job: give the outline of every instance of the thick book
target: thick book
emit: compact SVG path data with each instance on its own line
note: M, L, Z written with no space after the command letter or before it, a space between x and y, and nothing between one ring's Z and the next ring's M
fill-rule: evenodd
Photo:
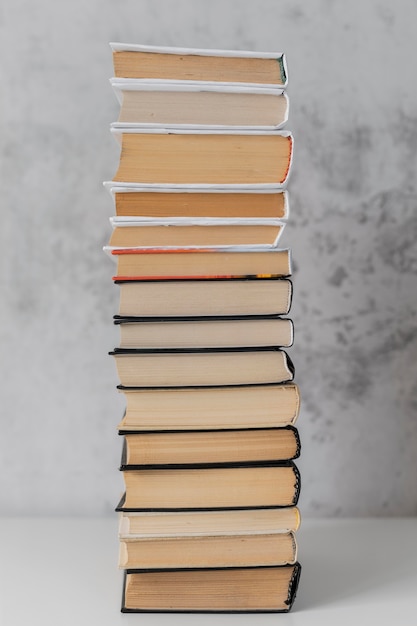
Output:
M119 425L119 432L178 430L209 429L277 428L295 424L299 413L300 399L298 387L293 383L288 384L277 384L238 386L215 386L211 387L124 389L119 391L124 394L126 405L125 415Z
M114 323L120 328L120 348L195 348L218 347L239 347L243 345L247 347L268 346L290 347L293 342L293 324L291 320L277 316L225 316L169 318L129 317L114 316Z
M178 217L191 218L260 218L286 220L289 215L288 192L280 189L263 187L253 189L231 188L218 189L210 186L188 186L176 187L168 185L157 185L153 184L133 186L118 184L110 181L103 183L113 197L117 216L133 217L138 216L153 218L174 218Z
M290 310L293 290L291 281L287 279L262 279L195 280L139 281L116 281L120 291L119 302L119 315L130 317L177 317L194 316L287 315Z
M300 441L297 429L292 426L288 426L283 428L198 430L180 431L134 432L124 431L124 442L120 470L168 466L173 467L187 465L218 463L222 464L271 462L291 460L297 458L300 453Z
M289 101L288 96L278 90L252 87L226 86L208 82L203 83L166 81L152 82L133 79L129 80L113 78L110 82L120 103L120 112L118 121L111 125L115 127L134 127L193 128L197 129L214 128L236 128L260 130L265 129L274 130L282 127L288 119Z
M249 84L284 89L287 85L287 71L285 55L281 52L265 52L234 50L206 49L154 46L112 42L110 44L113 53L114 73L116 77L155 80L165 79L179 81L213 81L219 83L226 83Z
M155 249L123 248L110 250L110 253L117 262L117 273L113 279L117 280L173 279L224 278L246 278L251 277L262 278L279 277L283 278L291 276L291 261L290 250L274 248L261 250L249 247L210 249L189 249L185 248L165 250Z
M259 218L247 218L243 219L233 218L165 218L153 219L142 217L112 217L109 222L113 228L107 248L159 248L163 249L184 247L197 248L236 246L255 246L261 248L276 247L285 227L285 222L278 220Z
M121 611L126 613L145 612L161 612L246 613L287 612L291 609L296 595L301 569L300 563L290 565L232 568L206 568L143 570L126 569L124 580Z
M148 569L169 568L253 566L274 565L283 565L295 563L297 556L297 546L294 532L285 533L278 530L272 530L268 532L243 532L211 534L201 534L196 535L190 532L172 536L157 537L125 538L120 541L119 548L119 569L144 568Z
M110 353L115 359L121 386L126 387L180 387L257 384L268 383L278 383L292 381L294 377L294 367L287 353L274 346L247 348L238 347L230 348L196 348L138 349L116 348Z
M244 187L268 185L280 188L284 187L288 178L292 159L293 145L292 135L287 131L199 130L159 129L155 128L141 129L130 128L126 129L113 127L112 132L121 144L120 164L113 179L115 183L142 183L185 185L239 186Z
M292 461L270 463L223 465L205 464L177 468L161 467L154 469L126 469L122 472L126 491L117 508L120 511L138 510L149 511L229 509L269 508L295 506L298 501L300 486L300 477L297 467Z

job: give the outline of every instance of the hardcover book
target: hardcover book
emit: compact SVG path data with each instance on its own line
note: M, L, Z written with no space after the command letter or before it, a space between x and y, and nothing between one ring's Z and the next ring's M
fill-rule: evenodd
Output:
M269 346L272 344L278 347L290 347L293 342L293 324L291 320L275 316L214 316L173 318L126 317L114 316L114 323L120 327L120 348L206 348L213 347L217 348L240 347L243 340L245 347Z
M291 426L281 428L271 428L200 430L176 431L130 431L125 431L123 450L120 470L126 470L165 466L174 467L201 464L223 464L271 462L292 460L298 457L300 452L300 442L297 429Z
M274 530L267 533L243 533L236 531L231 534L225 534L207 535L203 534L195 535L191 533L155 538L127 538L120 540L119 553L119 568L124 569L136 568L157 569L161 568L216 567L284 565L295 563L297 555L297 546L294 532L284 533L280 531Z
M249 87L223 86L211 83L184 83L171 81L147 82L140 80L127 80L114 78L111 83L121 106L118 121L112 124L113 128L148 127L202 129L215 129L230 128L258 130L273 130L281 128L286 122L288 118L289 100L287 95L275 89Z
M279 188L285 187L291 166L293 142L291 134L287 131L199 130L156 129L152 128L146 129L122 128L112 127L112 132L121 144L121 150L119 167L113 179L118 184L125 181L132 183L170 184L182 186L192 184L197 185L206 184L214 187L225 186L237 186L246 187L268 185Z
M109 180L103 184L112 195L115 206L116 216L140 216L152 218L174 218L178 217L193 218L253 218L257 219L261 218L287 220L289 215L289 208L288 191L271 187L241 188L243 187L221 188L205 185L189 185L177 186L158 184L130 185L124 182L115 183Z
M108 248L182 248L186 247L197 248L236 246L255 246L261 248L276 247L285 226L285 222L264 218L248 218L244 219L232 218L187 218L153 219L142 217L115 217L110 219L113 230L110 239Z
M287 462L225 465L206 464L175 468L163 467L151 469L125 469L122 473L124 479L126 491L117 508L121 511L137 510L160 511L226 509L267 508L295 506L298 501L300 486L300 477L297 467L291 460Z
M290 251L273 248L265 250L261 250L251 247L229 247L218 249L193 249L185 248L165 250L156 249L122 248L110 250L111 254L117 262L117 273L114 280L176 279L219 278L283 278L291 276L291 262Z
M120 381L122 387L182 387L278 383L292 381L294 376L294 367L287 353L274 346L263 347L203 348L130 349L124 348L116 348L110 353L115 359Z
M299 413L300 401L298 387L294 383L278 384L231 386L152 388L133 389L129 388L119 389L126 399L126 412L119 426L119 432L132 431L183 430L265 428L277 428L295 424Z
M119 315L127 317L158 317L214 316L287 315L290 310L293 290L291 281L287 279L263 278L252 279L202 279L175 280L115 281L120 290L119 307Z
M299 562L292 565L233 568L211 568L207 569L195 568L190 569L126 570L123 591L122 612L204 612L208 613L225 612L286 612L290 610L296 595L301 569Z
M151 46L111 42L110 44L113 54L114 72L116 77L158 80L165 79L179 81L214 81L218 83L247 84L284 89L287 85L287 72L285 55L281 52L265 52L169 47Z

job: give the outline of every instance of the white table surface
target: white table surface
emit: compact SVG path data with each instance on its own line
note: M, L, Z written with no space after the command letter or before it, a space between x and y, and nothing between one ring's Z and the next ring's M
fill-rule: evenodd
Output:
M417 519L304 520L298 533L299 559L303 567L298 594L290 614L212 614L120 614L122 575L117 568L117 515L113 519L52 518L46 519L4 518L0 520L0 626L112 626L138 624L145 626L239 625L344 626L353 624L374 626L397 625L410 626L417 623Z

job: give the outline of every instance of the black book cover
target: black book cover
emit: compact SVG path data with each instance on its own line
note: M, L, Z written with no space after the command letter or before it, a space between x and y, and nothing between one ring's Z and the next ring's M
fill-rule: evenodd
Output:
M290 277L270 276L265 276L261 277L257 276L238 276L233 278L223 277L209 277L187 278L176 278L175 282L190 282L194 281L203 282L248 282L256 280L257 281L285 281L290 283L292 293L293 285ZM127 280L116 278L113 282L115 284L151 282L157 283L172 282L172 278L160 278L156 279L151 277L144 280L134 278L131 280Z
M116 388L122 391L124 390L128 391L149 390L154 391L168 389L166 390L179 389L189 389L193 390L200 389L206 389L246 387L252 387L285 386L291 384L296 384L291 380L277 383L276 382L256 383L250 383L215 385L179 385L174 387L168 386L127 386L119 384ZM288 357L288 361L290 364L290 360Z
M154 317L126 316L114 315L113 318L114 324L118 325L119 324L147 322L193 322L216 321L247 321L252 320L257 321L261 320L282 319L289 319L279 314L269 314L267 315L228 315L198 316L152 316Z
M122 348L116 347L113 351L109 352L110 355L133 354L164 354L187 353L211 353L234 352L263 352L272 351L285 353L289 364L289 369L293 370L294 367L288 355L277 346L272 346L248 347L244 346L230 347L209 347L187 348Z

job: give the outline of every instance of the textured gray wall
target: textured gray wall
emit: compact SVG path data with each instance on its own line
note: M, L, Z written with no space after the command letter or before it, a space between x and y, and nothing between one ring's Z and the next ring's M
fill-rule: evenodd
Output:
M110 514L123 487L117 468L121 446L115 430L124 404L115 390L116 372L107 351L118 341L110 320L117 307L117 290L111 283L112 266L100 250L109 235L108 217L113 213L112 201L100 184L114 174L119 153L107 125L116 118L117 105L108 83L112 70L109 41L204 47L283 50L288 54L291 104L290 126L296 137L295 163L290 188L292 215L283 243L292 246L296 265L293 316L296 326L296 343L291 352L305 401L299 423L304 446L300 467L304 483L300 505L306 516L417 514L416 470L417 460L417 321L416 317L417 273L416 155L417 151L417 88L415 70L417 4L411 0L339 1L215 0L97 0L64 2L4 0L0 25L2 105L1 124L2 223L0 228L2 259L1 338L2 436L0 440L0 512L30 514Z

